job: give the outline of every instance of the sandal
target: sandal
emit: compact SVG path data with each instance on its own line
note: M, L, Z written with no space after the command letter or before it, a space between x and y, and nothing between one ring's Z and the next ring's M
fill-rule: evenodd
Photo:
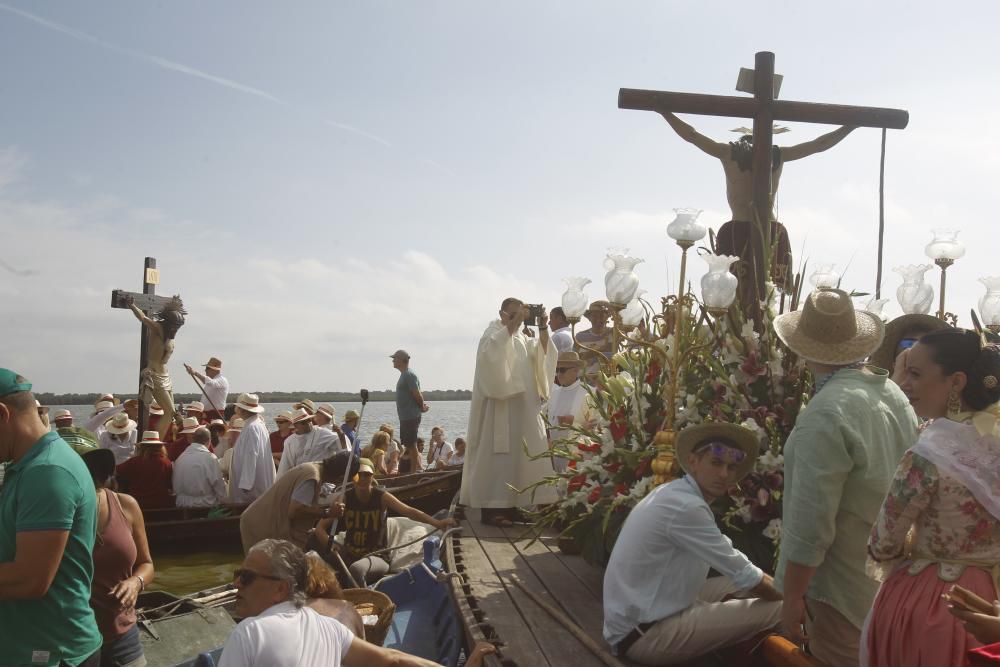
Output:
M502 515L496 515L483 522L487 525L503 528L510 528L514 526L514 522L509 517Z

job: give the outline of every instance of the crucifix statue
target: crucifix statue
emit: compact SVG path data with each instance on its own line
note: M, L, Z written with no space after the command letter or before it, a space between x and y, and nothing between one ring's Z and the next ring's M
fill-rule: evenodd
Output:
M727 195L733 218L718 231L716 249L721 254L731 254L740 256L741 302L759 326L762 319L761 302L764 298L765 266L772 266L771 276L781 288L787 284L791 255L786 232L773 215L773 202L784 162L800 159L835 146L857 126L904 129L908 122L908 113L902 110L775 100L774 53L760 52L756 54L752 83L753 97L707 95L620 88L618 108L656 111L661 114L681 137L722 161L727 180ZM676 117L676 113L753 118L753 130L738 141L730 143L717 142L702 135ZM773 124L775 120L843 125L838 129L808 142L782 148L773 146Z
M164 412L157 425L161 440L163 440L175 414L171 381L166 366L174 350L174 337L185 321L186 312L179 296L169 298L155 295L155 285L159 282L155 258L146 257L145 262L143 293L134 293L118 290L112 291L112 308L129 308L142 324L140 360L140 382L139 393L141 429L145 429L149 405L152 400L157 401Z

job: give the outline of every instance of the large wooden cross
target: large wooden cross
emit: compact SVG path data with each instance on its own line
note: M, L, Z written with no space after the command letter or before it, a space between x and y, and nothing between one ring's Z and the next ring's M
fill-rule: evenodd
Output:
M116 308L129 309L126 297L131 297L138 308L150 316L161 309L170 301L169 297L155 295L155 287L159 280L159 275L156 266L156 258L146 257L144 262L143 283L143 289L141 293L129 292L118 289L112 290L111 307ZM146 368L148 359L147 348L148 332L145 326L140 325L141 331L139 372ZM143 402L141 390L138 397L139 403L139 427L140 434L148 425L148 406Z
M619 93L618 106L623 109L747 118L753 118L752 204L758 221L767 230L772 210L772 166L773 122L785 121L896 129L902 129L907 126L909 118L907 111L895 109L801 102L775 99L774 84L774 54L770 52L757 52L755 60L753 97L710 95L621 88ZM763 294L765 274L756 262L750 269L759 295ZM764 247L754 247L754 259L763 261ZM753 234L754 239L767 238L768 233ZM751 307L755 314L760 309Z

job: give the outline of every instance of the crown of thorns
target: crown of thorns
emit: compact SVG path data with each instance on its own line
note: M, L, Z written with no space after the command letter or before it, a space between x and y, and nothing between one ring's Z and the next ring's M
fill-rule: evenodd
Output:
M182 322L184 316L188 315L184 308L183 303L179 295L175 295L170 299L156 315L157 319L162 322L168 321L177 322Z

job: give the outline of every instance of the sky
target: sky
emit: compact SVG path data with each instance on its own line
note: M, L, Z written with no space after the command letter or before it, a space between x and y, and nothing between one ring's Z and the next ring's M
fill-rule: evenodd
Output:
M109 308L113 288L140 291L144 256L158 259L160 294L181 294L189 313L171 364L176 391L197 391L181 367L220 357L234 391L385 389L396 384L389 354L404 347L425 389L471 388L477 341L506 295L557 306L567 275L590 277L589 298L604 298L602 259L609 247L626 247L645 260L636 271L653 299L675 292L680 253L664 233L676 207L695 207L715 229L728 218L721 165L679 139L655 113L617 109L619 87L732 95L739 67L752 67L755 51L774 51L784 99L907 109L909 127L888 132L886 163L886 244L883 295L892 298L901 281L891 267L929 262L922 251L936 227L959 229L969 251L948 272L948 307L965 324L984 289L977 279L1000 274L994 228L1000 159L995 29L1000 7L992 2L756 3L750 12L723 2L300 2L292 4L254 1L76 2L0 0L0 354L0 364L25 374L40 392L136 391L140 326L128 312ZM859 129L832 150L786 166L776 204L799 262L834 263L847 290L875 291L880 129ZM732 141L738 120L686 115L685 120L719 141ZM792 123L778 144L805 142L831 127ZM695 289L705 264L693 255L689 264ZM937 289L938 269L926 273ZM900 314L894 299L885 313Z

